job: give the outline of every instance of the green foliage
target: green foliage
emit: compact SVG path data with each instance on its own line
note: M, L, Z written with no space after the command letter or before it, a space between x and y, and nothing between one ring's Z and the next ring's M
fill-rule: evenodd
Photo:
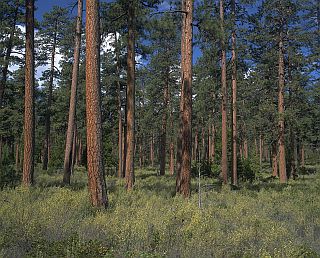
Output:
M202 209L198 209L198 196L194 193L188 202L179 196L173 197L174 193L175 177L159 177L155 174L145 171L138 171L136 189L128 194L124 188L124 181L111 177L107 178L110 206L106 211L97 210L91 207L88 201L89 197L86 187L86 170L76 169L74 176L74 180L70 188L61 188L58 184L61 180L61 174L50 175L36 173L37 186L29 189L19 187L15 189L5 189L0 192L0 253L4 256L53 257L177 257L319 257L320 224L319 174L299 179L285 186L275 183L260 184L259 190L246 188L235 191L220 189L202 190ZM213 184L213 179L204 179L203 183ZM192 187L195 191L196 181L192 181Z
M259 165L252 160L250 159L242 159L238 158L237 163L238 178L242 181L248 181L252 183L256 176L256 175L259 171Z

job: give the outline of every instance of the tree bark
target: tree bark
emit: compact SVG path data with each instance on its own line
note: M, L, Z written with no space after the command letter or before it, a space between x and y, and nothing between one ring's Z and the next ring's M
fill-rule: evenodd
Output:
M273 142L271 148L272 146L272 175L273 177L277 177L278 175L278 162L277 147L277 143L275 142Z
M183 14L183 21L182 34L184 34L181 39L185 41L182 51L181 55L183 60L181 81L182 83L181 103L182 109L182 131L181 129L182 134L181 151L182 149L181 162L181 171L179 174L179 184L177 184L177 192L181 194L186 198L190 196L191 170L192 146L191 139L192 141L192 30L193 8L193 0L185 0L185 4L183 4L184 9L183 9L186 13Z
M259 140L259 162L260 168L262 167L262 163L263 151L263 139L261 134L260 133Z
M278 143L279 147L279 168L280 182L282 183L286 183L287 181L286 165L285 154L285 139L284 110L284 54L283 37L282 32L280 32L279 43L279 69L278 73L279 77L278 101L278 107L279 119L278 123L279 129L279 139Z
M75 131L75 124L76 108L77 88L79 68L80 55L81 41L81 37L82 15L82 10L83 2L82 0L78 0L78 8L76 28L75 42L74 61L72 73L71 93L70 96L69 113L68 126L66 140L66 144L64 162L64 169L63 184L70 184L71 168L71 162L72 148L73 138L76 136Z
M163 94L163 106L162 123L161 130L159 155L160 161L159 159L160 166L160 170L159 174L161 175L165 175L166 155L166 138L167 118L168 107L169 95L169 69L167 69L165 76L165 82Z
M226 61L226 50L225 41L224 36L225 38L224 21L224 1L220 0L220 18L221 40L221 81L222 89L221 87L222 98L222 102L221 106L222 112L222 146L221 167L222 179L224 184L228 184L228 171L227 148L227 94Z
M99 0L87 0L86 5L86 40L87 44L86 53L86 109L87 131L87 151L88 173L88 186L90 193L92 205L98 207L106 207L108 204L105 179L104 174L104 164L103 155L102 134L101 109L101 101L100 97L101 93L100 84L100 44L99 21Z
M212 126L212 140L210 148L211 148L211 162L214 163L215 161L215 145L216 131L215 126L213 121Z
M128 4L128 35L127 58L127 65L128 69L127 76L127 138L126 167L126 174L125 172L126 180L126 186L127 190L133 189L135 179L134 170L134 161L135 139L135 133L134 129L135 117L135 0L130 0Z
M150 156L151 166L153 169L154 165L154 136L153 132L151 136L150 147Z
M231 6L232 10L233 25L234 27L232 33L232 61L231 59L232 65L232 143L233 145L232 150L233 154L232 157L233 163L232 161L233 179L233 184L236 185L238 184L237 165L237 105L236 107L237 99L237 77L236 56L236 16L235 11L236 7L235 0L232 0Z
M123 144L122 131L122 115L121 106L122 108L121 99L121 95L120 74L120 53L119 44L117 36L117 35L116 31L114 34L115 39L116 67L116 71L117 81L116 79L117 87L117 98L118 104L117 108L118 116L118 177L121 178L123 177L123 153L122 148Z
M35 121L34 98L34 0L26 0L26 44L25 67L25 85L24 116L24 152L23 169L23 173L22 182L24 186L29 186L33 184L34 164L34 157L35 135Z

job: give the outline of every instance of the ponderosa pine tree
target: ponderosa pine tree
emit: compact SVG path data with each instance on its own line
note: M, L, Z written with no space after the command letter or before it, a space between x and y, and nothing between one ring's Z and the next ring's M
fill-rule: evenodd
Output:
M232 18L233 22L232 39L232 61L231 59L232 65L232 166L233 184L236 185L238 184L237 165L237 82L236 51L236 5L235 0L231 0Z
M128 4L128 34L127 57L127 91L126 120L127 133L126 136L126 168L125 166L126 188L130 191L133 187L135 179L134 170L134 161L135 139L135 77L135 16L135 0L130 0Z
M29 186L33 184L34 164L34 155L35 133L35 123L34 100L34 0L26 0L26 35L25 76L25 99L24 132L24 151L23 172L23 176L22 181L24 186Z
M54 6L52 11L44 15L44 19L42 23L39 31L40 39L42 40L41 45L42 50L44 57L50 56L50 66L48 82L47 103L46 107L45 120L45 134L43 154L43 169L47 170L50 157L50 152L51 144L50 142L51 120L53 92L53 85L55 74L55 62L57 47L60 41L63 36L63 32L62 28L66 28L65 23L67 19L67 10L60 7ZM48 54L48 48L50 52Z
M69 113L68 126L66 140L66 144L64 162L64 171L63 182L66 184L70 184L71 169L74 164L74 157L72 157L73 150L73 146L75 146L75 142L74 140L76 135L75 128L76 103L77 90L79 67L80 58L81 38L82 14L82 8L83 4L82 0L78 0L78 7L76 27L75 41L74 60L72 74L71 92L70 96Z
M224 21L224 1L220 0L220 24L221 36L220 34L221 40L221 86L222 84L221 90L221 94L222 100L221 104L222 124L222 144L221 167L221 171L222 179L224 184L227 184L228 180L228 170L227 147L227 142L228 144L227 137L227 88L226 65L226 51Z
M106 207L108 203L104 173L104 166L102 140L101 104L100 94L101 96L100 81L100 38L99 27L100 23L99 16L99 0L87 0L86 5L86 45L87 43L86 52L86 98L87 144L88 185L92 204L97 207Z
M192 38L193 4L193 0L183 0L182 8L183 14L181 45L182 46L181 53L181 81L182 85L181 88L180 113L182 110L181 119L181 146L176 146L181 148L181 170L177 174L177 180L176 191L181 194L186 198L190 196L191 170L192 146Z

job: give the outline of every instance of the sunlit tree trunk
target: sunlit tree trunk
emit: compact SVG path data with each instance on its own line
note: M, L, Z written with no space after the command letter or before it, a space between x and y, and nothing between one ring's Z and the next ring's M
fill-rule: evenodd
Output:
M279 119L278 123L279 131L279 169L280 182L282 183L286 183L287 181L286 165L285 154L285 139L284 110L284 58L284 54L283 37L282 32L280 32L279 43L279 69L278 73L279 77L278 100L278 109Z
M71 166L71 161L73 141L76 136L75 131L75 122L76 108L77 88L79 68L80 55L81 41L81 37L82 15L82 0L78 0L78 9L76 29L75 42L74 60L72 74L71 92L70 97L69 112L68 127L67 131L66 142L64 162L64 169L63 184L70 184Z
M33 184L34 164L34 157L35 135L35 121L34 98L34 0L26 0L26 43L25 66L25 85L24 116L24 150L23 173L22 182L24 186L29 186Z
M224 1L220 0L220 18L221 40L221 81L222 89L221 87L222 99L221 111L222 115L222 148L221 163L221 167L222 179L224 184L227 184L228 180L228 171L227 148L227 89L226 66L226 50L225 41L224 36L225 38L224 21Z
M192 101L192 30L193 8L193 0L185 0L185 4L183 6L185 12L183 15L183 21L182 34L184 34L181 39L185 41L181 55L183 60L184 59L182 67L182 78L181 76L182 88L181 98L182 114L181 116L182 120L182 138L181 147L182 152L181 159L181 170L179 174L178 173L179 179L177 182L176 189L178 193L182 194L185 198L190 196L191 170L192 146Z
M92 205L98 207L106 207L108 204L104 174L103 148L102 141L101 105L101 101L100 97L101 93L100 84L100 44L99 21L99 1L95 0L86 0L86 45L87 43L86 52L86 100L87 134L87 152L88 174L88 186Z
M131 190L133 187L135 179L134 170L134 161L135 139L134 126L135 120L135 4L134 0L129 0L128 5L128 35L127 58L127 113L127 138L126 167L126 171L125 175L126 179L126 186L127 190Z
M236 185L238 184L237 165L237 108L236 104L237 100L237 77L236 56L236 16L235 11L236 7L235 0L232 0L231 4L233 20L233 25L234 27L232 33L232 61L231 59L232 65L232 143L233 145L232 150L233 154L232 156L233 184Z

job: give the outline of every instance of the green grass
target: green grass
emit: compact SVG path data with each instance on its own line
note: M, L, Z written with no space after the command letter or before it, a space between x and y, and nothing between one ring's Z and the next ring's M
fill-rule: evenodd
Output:
M110 207L105 211L95 209L90 206L86 183L86 170L77 169L72 179L72 186L61 188L62 175L58 172L50 175L40 172L36 175L37 185L30 189L19 187L14 189L6 188L0 192L0 256L7 257L320 257L320 174L304 176L295 181L290 181L288 185L281 185L276 181L260 180L250 184L243 184L240 190L231 190L227 187L222 187L215 179L202 179L203 186L201 195L202 205L200 210L198 204L197 181L192 182L192 196L189 201L174 195L175 179L169 176L159 177L153 171L138 171L136 185L133 192L127 193L124 188L124 182L113 177L107 178Z

